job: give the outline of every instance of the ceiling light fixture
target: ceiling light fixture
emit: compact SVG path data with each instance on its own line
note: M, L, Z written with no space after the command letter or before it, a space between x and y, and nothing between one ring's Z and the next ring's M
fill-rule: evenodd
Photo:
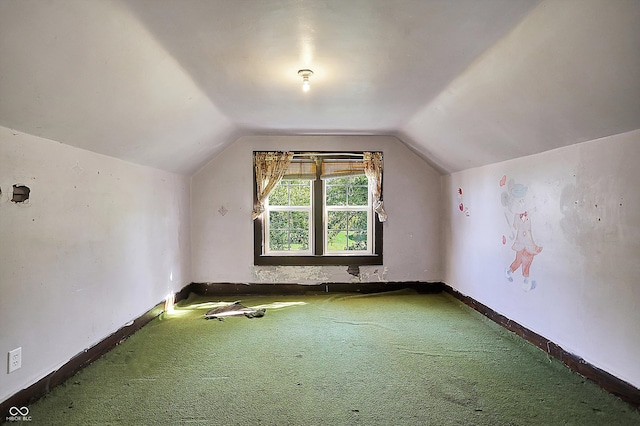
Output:
M309 78L313 73L314 72L309 69L302 69L298 71L298 75L302 77L303 81L302 88L305 92L309 90L310 89Z

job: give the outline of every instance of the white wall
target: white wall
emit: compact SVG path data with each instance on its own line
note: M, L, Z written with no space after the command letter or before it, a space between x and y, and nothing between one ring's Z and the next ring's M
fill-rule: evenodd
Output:
M445 232L446 250L445 283L558 344L566 350L640 388L640 287L637 282L640 275L640 199L638 192L640 181L640 130L452 174L443 178L443 195L446 200ZM516 207L510 209L502 204L519 206L518 199L508 197L510 180L527 188L524 198L534 242L543 249L531 262L530 281L536 280L536 288L524 283L520 268L513 274L514 282L508 282L505 271L514 259L512 228ZM461 203L468 216L458 207ZM463 190L461 197L457 192L459 187Z
M402 137L443 169L453 172L481 166L633 130L638 127L640 111L640 32L637 25L640 20L640 1L623 0L546 0L540 2L518 25L481 55L425 105L404 123Z
M0 314L0 401L35 382L154 306L170 292L178 290L190 282L189 178L144 167L0 127ZM7 375L7 351L22 346L22 368ZM11 201L13 184L23 184L32 189L28 203L18 204Z
M384 265L361 267L361 281L441 281L440 175L394 137L370 136L253 136L240 138L192 177L192 228L193 278L194 282L269 283L297 283L350 282L358 279L345 272L347 268L342 266L286 267L253 266L253 225L250 215L253 204L253 150L294 150L309 151L374 150L384 151L384 204L389 217L384 225ZM219 213L222 207L228 211L225 215Z

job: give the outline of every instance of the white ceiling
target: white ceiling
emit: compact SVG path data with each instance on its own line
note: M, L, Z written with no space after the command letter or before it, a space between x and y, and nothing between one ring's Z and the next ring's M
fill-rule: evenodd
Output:
M243 134L394 134L443 172L461 170L640 128L640 0L233 0L0 0L0 125L100 153L175 172L190 174ZM311 91L303 94L298 69L312 68Z

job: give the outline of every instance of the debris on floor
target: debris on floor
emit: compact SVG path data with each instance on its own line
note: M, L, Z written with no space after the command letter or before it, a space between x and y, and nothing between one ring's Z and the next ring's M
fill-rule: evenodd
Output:
M266 314L266 309L254 309L246 307L237 301L229 305L215 308L208 311L205 315L205 319L215 319L222 320L226 317L235 316L245 316L248 318L253 318L262 317Z

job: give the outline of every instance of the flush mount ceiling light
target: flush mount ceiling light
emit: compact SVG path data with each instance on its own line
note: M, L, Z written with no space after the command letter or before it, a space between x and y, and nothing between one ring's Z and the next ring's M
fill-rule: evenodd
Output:
M314 72L309 69L302 69L298 71L298 75L302 77L303 81L302 88L305 92L309 90L310 89L309 78L313 73Z

